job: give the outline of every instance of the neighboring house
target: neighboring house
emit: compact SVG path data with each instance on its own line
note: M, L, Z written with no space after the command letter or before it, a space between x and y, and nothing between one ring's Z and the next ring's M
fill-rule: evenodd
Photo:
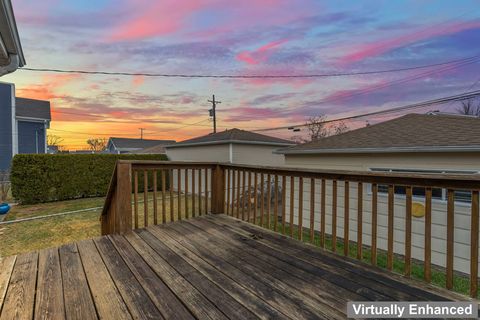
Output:
M123 138L111 137L108 142L107 149L108 153L120 154L127 153L136 153L148 148L164 145L162 146L174 144L177 141L173 140L159 140L137 139Z
M310 168L338 170L353 170L386 172L478 174L480 170L480 118L468 116L437 114L411 114L356 130L278 151L285 156L285 165L299 168ZM459 271L469 272L469 259L470 202L471 196L470 192L455 190L455 259L454 268ZM434 188L432 206L432 263L445 267L446 219L446 189ZM395 186L395 253L403 254L405 207L405 187ZM378 236L380 249L386 249L386 225L387 201L386 186L380 185L378 202L379 222ZM413 217L413 236L416 240L412 250L413 258L423 260L424 217ZM363 224L365 232L370 232L371 186L364 187L365 211ZM327 201L327 232L331 232L331 182L326 187ZM423 209L424 201L424 188L413 188L414 205ZM338 183L338 219L343 222L343 182ZM356 211L356 183L350 183L350 210ZM308 196L304 196L303 217L308 216L307 212L309 205ZM350 239L356 239L356 222L350 226ZM339 222L336 234L343 234L343 223ZM320 182L316 181L316 193L320 192ZM304 190L309 190L309 181L305 181ZM366 244L369 245L370 237L365 236ZM289 211L289 203L287 203L287 216ZM316 198L321 198L317 193Z
M136 152L138 154L166 154L166 149L164 144L161 144L159 145L147 148L141 150Z
M50 102L46 101L22 98L15 97L15 88L14 84L6 83L0 83L0 170L7 170L10 166L11 160L15 154L36 153L47 153L47 146L46 131L49 127L51 119L50 108Z
M232 129L187 140L171 145L166 146L167 155L171 161L210 161L225 162L243 164L275 166L283 165L284 159L283 155L272 153L277 149L295 145L295 143L291 141L238 129Z
M10 0L0 0L0 76L13 72L26 64L19 37L12 5Z
M285 163L283 155L275 154L275 150L295 145L295 143L291 141L247 131L235 129L214 133L180 142L173 145L166 146L166 150L169 160L176 161L220 162L240 164L271 166L281 166ZM177 190L178 180L177 171L173 171L173 188ZM204 172L200 172L200 177L202 185L205 180ZM180 190L184 191L184 180L182 177ZM192 179L190 171L188 180Z
M55 145L47 145L47 153L51 154L55 154L59 153L59 146Z

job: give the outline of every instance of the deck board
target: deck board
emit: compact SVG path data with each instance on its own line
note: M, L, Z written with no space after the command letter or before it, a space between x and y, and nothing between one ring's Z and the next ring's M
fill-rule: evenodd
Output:
M467 298L432 286L415 282L348 258L337 256L320 249L224 215L208 215L200 217L136 230L123 236L111 235L21 255L0 259L0 319L243 319L346 319L346 301L385 300L467 300Z

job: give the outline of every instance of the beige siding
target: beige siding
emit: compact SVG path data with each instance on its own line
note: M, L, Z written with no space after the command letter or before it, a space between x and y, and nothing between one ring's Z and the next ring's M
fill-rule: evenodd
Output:
M286 156L286 165L297 167L345 170L367 170L372 167L387 168L474 170L480 170L480 154L398 154L378 155L359 155L321 156L317 155L303 156ZM454 268L459 271L469 273L470 244L470 205L466 203L456 202L455 206L454 257L455 255ZM441 266L445 266L446 256L446 202L441 200L432 200L432 263ZM394 246L394 251L399 254L404 254L405 224L405 197L401 195L395 195ZM414 259L423 260L424 254L424 218L414 218L412 224L412 255ZM378 248L387 249L387 196L379 193L378 200ZM364 243L368 245L371 243L371 185L364 185L363 219ZM350 226L349 236L351 240L356 240L357 218L357 184L352 182L350 186ZM337 236L343 238L344 228L344 182L338 181L337 212ZM303 226L309 226L310 190L310 179L305 179L304 184L303 209ZM332 184L329 180L326 186L327 233L331 235L332 209ZM315 230L320 228L320 181L316 181L315 198ZM294 219L298 224L298 178L295 183ZM424 198L413 198L414 202L424 203ZM286 213L288 218L290 204L288 200ZM291 187L287 183L287 196Z
M281 147L276 146L258 145L237 144L233 144L233 157L232 162L238 164L260 165L269 166L284 166L284 155L274 154L273 152Z
M173 148L167 148L166 152L169 160L174 161L187 161L210 162L229 162L229 144L222 144L220 145L192 146L187 147Z

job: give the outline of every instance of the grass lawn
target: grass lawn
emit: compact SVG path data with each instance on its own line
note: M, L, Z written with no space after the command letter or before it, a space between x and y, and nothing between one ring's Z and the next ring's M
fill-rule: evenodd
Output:
M101 209L95 210L29 221L18 222L12 224L0 225L0 256L8 256L61 245L84 239L100 236L100 218ZM88 198L84 199L71 200L32 205L19 205L12 208L5 220L9 221L64 212L99 207L103 206L104 198ZM150 193L148 204L149 223L153 225L153 198ZM138 208L139 214L139 227L144 226L144 205L141 201ZM158 203L158 221L161 222L162 202L159 196ZM167 215L167 221L170 221L170 202L167 195L166 207ZM177 212L178 197L174 196L174 205L175 221L178 217ZM182 217L185 217L184 207L186 199L181 195ZM191 213L191 200L189 196L188 200ZM143 200L143 193L138 197ZM198 207L198 196L195 203Z
M453 291L466 295L469 295L470 282L468 276L456 274L454 274L454 284ZM445 270L435 269L432 265L431 276L431 283L440 287L445 288L446 282L446 275ZM414 261L411 262L411 278L424 281L424 270L423 263ZM403 274L405 265L402 257L394 256L393 265L393 271L399 274ZM386 269L387 265L387 253L381 250L377 250L377 266ZM362 261L370 265L371 259L371 250L367 247L363 247L362 254ZM349 243L349 257L356 259L358 247L356 243ZM344 245L343 240L337 237L336 249L337 255L344 255ZM310 232L308 229L304 228L302 238L304 242L311 243ZM325 249L331 252L333 247L332 244L331 237L327 234L325 241ZM314 235L313 245L320 246L320 233L316 231ZM298 240L299 236L298 227L295 225L293 229L293 238ZM290 236L290 225L286 223L285 226L285 234ZM282 225L281 221L278 221L277 226L277 232L282 233ZM271 219L270 229L274 230L273 216L272 214ZM264 229L269 227L264 217ZM260 225L260 219L258 218L257 224Z

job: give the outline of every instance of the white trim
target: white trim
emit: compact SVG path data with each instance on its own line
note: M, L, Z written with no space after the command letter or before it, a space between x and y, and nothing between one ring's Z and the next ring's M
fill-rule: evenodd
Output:
M50 120L43 118L28 117L22 116L15 116L18 120L23 121L23 120L31 122L41 122L41 123L45 122L49 122Z
M11 85L11 108L12 116L11 114L12 120L11 118L12 124L11 130L12 134L12 159L17 153L18 155L18 122L15 116L16 110L15 88L15 87L14 83L9 85Z
M310 154L351 154L374 153L395 153L422 152L476 152L480 151L480 144L478 145L440 146L429 146L407 147L374 148L354 148L332 149L298 149L292 148L291 150L287 149L282 149L274 151L274 153L287 155L291 154L295 155Z
M229 145L229 162L232 163L233 163L233 145L231 142Z

